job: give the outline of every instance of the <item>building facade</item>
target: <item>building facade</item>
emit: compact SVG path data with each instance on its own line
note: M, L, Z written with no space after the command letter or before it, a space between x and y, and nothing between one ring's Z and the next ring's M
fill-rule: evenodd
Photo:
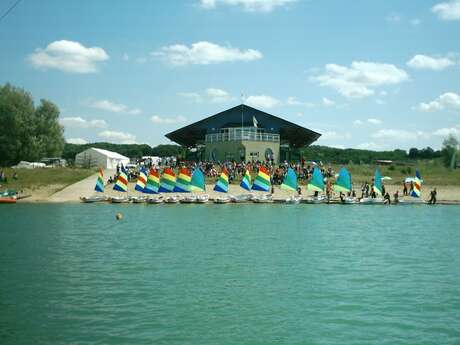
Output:
M320 134L270 114L246 105L239 105L167 134L166 137L175 142L190 149L199 150L199 160L220 161L230 160L241 161L272 161L276 163L287 158L281 153L288 151L292 148L299 148L307 146L319 138Z

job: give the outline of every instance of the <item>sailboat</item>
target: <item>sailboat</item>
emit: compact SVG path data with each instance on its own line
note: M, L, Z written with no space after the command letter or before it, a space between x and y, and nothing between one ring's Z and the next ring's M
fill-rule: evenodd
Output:
M206 192L205 178L200 168L197 167L194 171L192 175L190 186L190 188L191 192ZM202 204L208 202L209 198L209 195L205 194L198 194L200 195L195 195L195 199L194 202Z
M128 179L126 171L123 169L121 169L118 177L113 189L122 193L127 193L128 189ZM119 195L121 196L115 196L110 198L111 203L126 203L130 202L130 198L127 196L123 196Z
M150 168L145 188L144 193L152 195L153 194L157 194L159 193L160 183L160 176L158 172L155 168ZM162 197L162 196L157 197L151 196L147 198L147 203L152 204L158 204L163 202Z
M324 178L320 170L316 165L313 170L312 178L311 178L310 182L307 186L307 190L315 191L315 195L307 198L305 200L306 203L312 203L316 204L318 203L322 203L326 201L326 197L322 194L318 194L321 192L324 192L325 185L324 184Z
M103 171L100 167L99 172L96 180L96 184L94 190L98 193L104 193L104 188ZM104 201L107 201L107 197L104 195L92 195L94 196L86 197L81 197L82 202L89 203Z
M297 176L295 172L292 168L289 167L288 170L280 187L281 189L286 190L292 192L297 192L298 187ZM292 195L284 201L288 204L299 204L302 199L303 198L299 195Z
M135 186L135 190L142 193L145 193L145 191L147 180L147 176L146 172L143 168L139 171L139 175ZM131 197L132 202L135 203L142 203L146 202L147 197L144 195L140 196L135 196Z
M172 193L174 190L176 183L176 176L174 172L171 168L168 167L163 170L163 173L160 180L160 185L159 192L162 193ZM170 204L174 204L179 202L179 198L176 194L171 196L167 196L164 200L164 202Z
M413 186L413 190L411 191L410 198L403 199L399 200L398 204L404 205L409 204L426 204L426 203L421 197L421 193L422 179L419 170L416 170L416 175L413 179L412 182Z
M338 193L344 193L345 195L351 192L352 189L351 176L346 168L342 167L339 172L336 182L333 186L333 190ZM346 204L357 204L358 202L355 197L345 196L342 202Z
M252 187L251 182L251 176L249 170L246 169L242 180L240 184L240 187L246 191L250 192ZM238 203L242 203L247 202L253 199L254 195L250 193L245 193L247 194L240 194L235 196L231 196L232 203L233 202Z
M266 167L260 165L258 173L256 177L252 186L252 190L268 192L270 191L271 184L270 179L270 173ZM271 203L273 202L271 194L265 194L259 195L254 196L253 201L256 203Z
M227 169L224 167L218 179L215 184L214 191L222 193L228 193L229 184L228 173ZM223 196L214 198L214 203L223 204L227 203L231 201L230 197L227 195Z
M374 192L376 196L375 198L369 197L362 198L360 201L361 204L384 204L384 200L382 197L382 177L379 169L377 168L375 171L374 178L374 182L372 187L372 191Z

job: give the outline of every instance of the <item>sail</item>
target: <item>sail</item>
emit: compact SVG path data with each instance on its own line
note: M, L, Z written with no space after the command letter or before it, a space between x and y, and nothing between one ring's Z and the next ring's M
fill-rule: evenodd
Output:
M113 189L122 192L127 192L128 188L128 179L126 171L123 169L121 169L118 177Z
M312 177L309 184L307 185L307 189L309 190L321 192L324 191L324 179L322 174L320 170L317 166L315 166L313 172Z
M297 176L295 172L292 168L288 168L288 170L284 178L283 182L280 187L282 189L292 191L297 191L298 184L297 183Z
M95 187L95 191L103 193L104 191L104 187L103 172L102 168L100 168L97 179Z
M151 194L156 194L159 192L160 182L160 178L159 174L157 170L153 168L151 168L148 175L147 182L145 188L144 193Z
M178 178L177 176L176 184L173 191L176 192L185 193L190 192L191 174L189 169L185 168L181 168L179 171Z
M250 191L251 189L251 177L249 172L250 171L246 169L245 174L241 182L240 187L246 190Z
M374 192L378 195L382 195L382 179L381 174L379 169L376 169L374 177L374 183L373 188Z
M270 189L270 184L271 186L270 179L270 174L268 170L264 166L260 166L259 171L254 181L252 188L254 190L263 191L268 192Z
M422 181L421 176L419 170L416 170L416 175L413 182L413 189L410 195L413 197L415 197L419 198L421 195L421 189Z
M346 193L350 192L352 188L351 183L351 176L347 170L347 169L343 167L343 168L340 169L338 179L337 177L336 183L333 187L334 192L341 192Z
M165 168L161 177L160 181L160 185L159 192L173 192L174 188L176 184L176 176L174 172L171 168Z
M144 192L147 180L147 176L145 170L142 168L139 173L139 175L136 183L135 190L140 192Z
M228 192L228 181L229 181L228 177L228 173L226 169L224 167L222 171L222 172L217 181L215 185L214 190L215 191L226 193Z
M205 182L205 178L200 168L196 168L193 173L192 176L190 186L190 190L193 192L203 191L203 193L206 189Z

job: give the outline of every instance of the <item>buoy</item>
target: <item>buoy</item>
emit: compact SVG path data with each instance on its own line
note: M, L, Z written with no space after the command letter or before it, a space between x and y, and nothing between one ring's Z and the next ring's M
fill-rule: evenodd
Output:
M116 216L116 220L121 220L123 217L122 213L117 213Z

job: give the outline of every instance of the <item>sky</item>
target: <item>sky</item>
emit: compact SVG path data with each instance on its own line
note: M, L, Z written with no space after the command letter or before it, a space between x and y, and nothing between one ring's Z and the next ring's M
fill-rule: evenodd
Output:
M368 0L198 0L156 1L100 0L96 1L22 0L0 22L0 84L10 83L31 92L36 102L43 98L59 105L66 141L74 143L105 141L119 143L145 143L153 146L170 142L164 134L234 106L242 102L321 133L318 144L344 148L383 150L431 147L439 150L447 134L460 135L460 0L420 0L414 1ZM17 0L1 0L0 16L13 6Z

